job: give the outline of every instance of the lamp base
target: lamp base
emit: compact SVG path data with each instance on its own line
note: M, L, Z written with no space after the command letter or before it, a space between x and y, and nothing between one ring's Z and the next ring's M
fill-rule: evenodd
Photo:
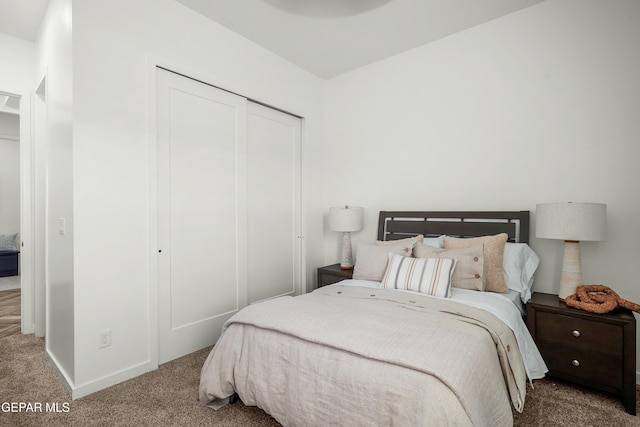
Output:
M342 256L340 265L341 269L347 270L349 269L353 269L354 266L352 256L352 250L350 232L343 232L342 249Z
M559 299L563 301L567 297L575 293L576 293L576 287L582 285L581 258L579 241L574 241L566 240L565 242L563 256L562 270L559 293Z

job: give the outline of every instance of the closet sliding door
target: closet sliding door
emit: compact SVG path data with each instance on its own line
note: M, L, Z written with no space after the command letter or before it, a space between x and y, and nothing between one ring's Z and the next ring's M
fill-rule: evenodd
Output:
M300 287L300 261L301 247L300 236L300 118L254 103L249 101L248 109L247 187L248 229L248 297L250 303L278 296L298 294Z
M298 294L301 289L300 194L300 119L249 101L245 98L168 71L157 69L157 190L158 342L158 361L162 363L211 345L218 339L224 322L246 304L283 295Z
M246 272L246 99L170 72L157 69L157 113L158 227L158 317L159 363L163 363L213 344L217 340L224 322L246 304L247 285Z

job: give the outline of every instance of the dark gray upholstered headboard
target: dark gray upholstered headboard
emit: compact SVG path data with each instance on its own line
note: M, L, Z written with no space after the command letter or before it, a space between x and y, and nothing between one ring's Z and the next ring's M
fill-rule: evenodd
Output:
M437 237L443 234L458 237L473 237L503 233L507 233L509 242L529 243L529 211L460 211L456 212L440 211L381 211L379 217L378 240L396 240L421 234L427 237Z

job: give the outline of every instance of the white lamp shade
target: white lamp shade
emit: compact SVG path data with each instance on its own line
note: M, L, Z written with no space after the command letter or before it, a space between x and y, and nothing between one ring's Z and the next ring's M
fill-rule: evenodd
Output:
M594 203L550 203L536 205L536 238L558 239L572 241L600 241L605 239L606 223L606 204Z
M330 207L329 224L331 231L352 232L362 230L363 226L363 207L344 206L339 207Z

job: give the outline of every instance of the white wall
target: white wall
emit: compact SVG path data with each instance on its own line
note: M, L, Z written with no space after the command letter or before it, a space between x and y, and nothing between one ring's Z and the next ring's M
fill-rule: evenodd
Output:
M0 233L14 233L20 230L20 211L19 140L14 139L20 135L19 122L19 116L0 112ZM5 58L0 67L0 92L9 93L15 95L28 95L31 88L34 62L34 43L22 40L0 33L0 58Z
M155 61L205 81L304 117L303 160L305 173L304 190L308 263L315 266L322 262L321 182L312 159L320 158L322 86L320 80L256 45L171 0L111 1L73 1L73 167L74 269L74 349L75 361L74 398L153 368L155 332L151 323L156 308L149 301L155 285L152 270L156 249L150 249L151 223L149 218L151 182L149 168L154 129L150 129L150 97L155 91L150 65ZM112 329L112 347L98 350L97 333L102 329Z
M15 94L20 94L27 93L32 90L33 78L34 56L34 43L16 38L0 32L0 58L3 58L0 68L0 91L9 92Z
M20 131L20 123L19 114L15 114L7 112L0 111L0 136L4 137L8 139L19 139Z
M542 260L533 290L557 294L562 256L562 242L535 238L535 208L537 203L572 201L608 204L608 241L582 244L584 282L609 284L623 297L640 303L635 260L639 259L640 215L640 59L640 2L633 0L606 2L598 0L550 0L331 80L326 85L325 119L326 207L348 203L366 208L365 230L354 234L354 242L375 240L378 210L532 210L531 244ZM325 262L336 262L339 258L338 233L327 233Z
M72 185L73 181L72 152L73 148L72 133L73 109L72 100L72 51L71 0L51 0L36 41L36 63L33 87L46 75L47 81L47 117L46 130L47 138L46 157L47 173L46 182L47 190L46 245L47 292L46 321L46 352L69 384L74 381L74 280L73 275L74 253L74 219ZM58 219L64 219L66 223L66 235L58 234Z
M19 130L20 120L18 115L0 112L0 233L5 234L19 233L20 228L20 153Z
M18 233L20 229L20 152L19 128L20 122L19 115L0 112L0 234L11 234Z
M0 233L14 233L20 231L20 142L13 137L20 137L20 121L19 116L0 112ZM22 40L0 33L0 58L4 58L0 67L0 93L6 93L21 96L28 96L31 89L34 63L34 43Z

